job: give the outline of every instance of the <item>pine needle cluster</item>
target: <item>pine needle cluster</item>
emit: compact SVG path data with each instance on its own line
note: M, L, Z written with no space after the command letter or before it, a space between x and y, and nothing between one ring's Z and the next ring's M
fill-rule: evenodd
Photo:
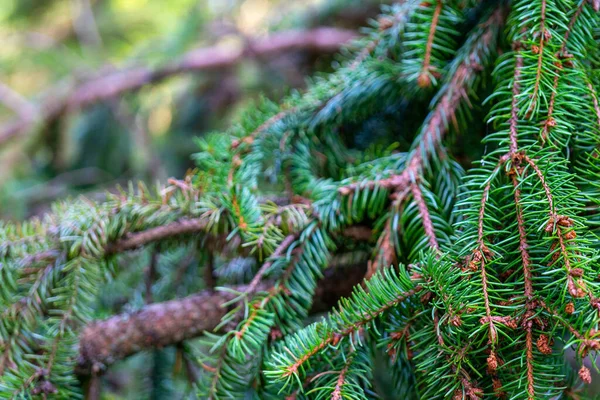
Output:
M157 242L162 253L195 243L198 252L214 260L215 275L229 296L222 319L213 332L205 332L192 352L201 369L194 386L198 399L366 399L382 397L375 384L381 364L393 385L393 399L536 399L585 398L596 353L600 348L600 288L599 284L600 208L599 3L586 0L524 0L502 1L451 0L403 1L387 8L362 37L343 51L332 74L314 77L305 92L292 94L279 105L264 100L250 108L228 132L212 134L198 140L197 169L184 178L150 190L140 183L99 204L82 199L58 204L46 219L0 226L0 398L74 398L83 394L75 372L80 362L79 335L84 326L97 317L96 306L103 286L119 278L124 253L142 254ZM315 321L310 314L320 279L342 254L352 254L369 264L362 284L334 310ZM101 374L107 366L98 360L92 364L93 374ZM358 227L368 232L360 237L351 233ZM565 354L578 364L574 374Z

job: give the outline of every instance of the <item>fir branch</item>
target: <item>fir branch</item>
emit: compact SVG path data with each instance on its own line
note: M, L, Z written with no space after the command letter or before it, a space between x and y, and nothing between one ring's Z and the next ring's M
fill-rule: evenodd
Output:
M515 57L516 61L515 63L513 80L512 91L511 116L509 121L510 131L510 154L515 154L518 148L517 144L518 136L517 123L518 125L518 99L521 91L520 82L521 73L523 66L523 57L519 53L518 48ZM516 44L516 46L520 46L520 44Z
M270 368L267 374L271 378L288 382L295 376L297 380L307 361L328 346L337 346L343 338L357 334L385 312L425 289L422 285L410 283L411 289L397 290L409 284L403 276L397 275L389 269L379 272L366 282L366 288L357 287L351 298L340 302L340 307L331 317L330 321L311 325L293 336L286 339L284 350L275 355L270 363ZM378 298L376 303L365 301L370 297L369 292Z
M360 189L371 189L378 187L393 190L400 188L408 187L411 181L421 174L426 160L441 144L442 140L462 101L467 99L467 94L470 87L483 67L479 62L486 62L492 45L496 39L497 32L504 20L505 9L501 7L492 13L488 20L480 25L481 32L477 30L463 48L450 78L440 93L434 109L430 113L414 143L404 171L400 174L388 178L365 182L354 183L339 188L340 195L348 195Z

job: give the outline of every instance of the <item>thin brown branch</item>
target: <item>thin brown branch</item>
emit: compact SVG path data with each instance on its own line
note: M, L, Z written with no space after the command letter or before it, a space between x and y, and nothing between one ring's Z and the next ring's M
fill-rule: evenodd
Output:
M573 28L577 20L581 14L585 5L585 1L582 1L577 8L573 16L569 22L567 29L563 37L563 44L562 44L560 53L563 54L566 49L567 43Z
M537 100L541 78L542 72L542 62L543 58L544 44L547 39L545 26L546 12L546 0L542 0L541 5L541 9L540 30L539 32L540 40L538 48L536 50L538 53L538 59L536 75L532 97L532 101L528 113L529 114L534 110Z
M543 174L539 167L537 166L536 162L524 153L522 153L522 157L534 171L538 178L542 186L548 202L549 208L549 213L551 216L555 214L554 209L554 203L552 194L550 188L546 182Z
M548 137L549 130L556 125L556 121L554 120L553 115L555 105L556 95L558 91L557 89L558 87L560 75L557 71L554 77L553 84L553 90L550 99L548 107L547 119L544 123L540 137L542 143L545 143ZM559 70L559 72L562 68L562 65Z
M566 243L569 233L565 233L564 229L572 227L573 223L568 217L559 215L555 212L554 206L554 202L550 187L549 187L541 170L534 160L529 157L525 154L521 153L520 157L523 158L534 171L544 190L548 202L549 210L549 221L546 228L546 232L551 232L556 228L559 250L563 258L564 265L567 275L567 280L568 292L574 297L584 297L585 291L578 288L575 283L573 270L571 267L571 262L569 258ZM580 270L577 275L582 274ZM551 248L554 249L555 245Z
M430 72L432 68L430 64L431 62L431 54L432 50L438 23L440 15L442 10L443 4L442 0L438 0L432 17L432 21L429 29L429 33L426 45L422 69L420 74L418 78L418 85L421 87L427 87L431 84L431 80L429 76Z
M519 80L521 75L521 70L523 66L523 59L521 55L517 53L516 57L514 73L513 80L512 97L511 112L511 117L509 121L510 139L510 153L513 154L517 152L518 144L517 145L518 137L517 125L518 121L518 98L520 91L520 84Z
M520 249L524 277L525 295L527 310L525 316L524 324L526 332L526 356L527 378L527 390L529 399L535 399L533 363L533 322L531 319L535 305L533 302L533 288L531 266L531 262L528 249L527 238L527 234L525 228L525 224L521 202L521 193L516 176L514 174L512 178L514 189L514 199L516 207L517 217L517 222L519 234L519 251Z
M331 397L331 400L343 400L343 393L342 395L343 388L346 383L347 375L349 369L353 361L353 357L348 357L348 359L340 372L337 380L336 385Z
M251 133L247 136L243 138L238 140L234 140L231 145L232 149L236 149L243 143L252 144L258 135L269 128L276 123L281 120L289 113L293 113L297 109L293 108L289 110L283 110L269 118Z
M388 217L385 227L378 240L376 248L377 250L377 254L374 260L369 263L369 267L365 276L366 280L370 279L375 273L383 268L386 268L397 263L396 249L392 241L392 217ZM403 204L410 189L406 188L404 190L394 193L395 198L390 208L393 212L397 212Z
M265 273L271 268L274 261L270 260L265 262L254 277L248 287L246 291L248 294L252 294L256 289L261 281ZM282 256L283 254L296 239L296 235L290 235L285 238L275 250L269 259L273 259Z
M428 207L423 198L421 189L418 184L414 183L411 186L411 191L416 204L417 204L422 221L423 227L426 235L429 239L429 243L430 247L436 251L439 251L439 245L436 236L434 227L430 216Z
M553 81L553 88L548 107L547 119L544 123L540 137L543 144L547 140L548 134L551 127L555 126L556 123L553 117L556 96L559 90L557 90L560 78L560 74L564 67L561 63L554 65L556 66L555 75ZM566 50L569 38L573 28L583 9L585 2L581 2L577 8L569 23L566 31L563 37L563 42L558 55L562 57L567 57Z
M383 313L396 305L420 292L424 289L422 285L416 285L414 288L402 293L398 293L396 298L387 303L378 310L371 313L362 315L363 319L358 323L352 324L348 326L340 332L336 332L331 334L317 346L316 346L294 362L291 366L289 366L283 376L290 376L296 373L298 370L306 361L319 352L328 345L338 343L341 338L348 336L358 331L368 324Z
M120 253L126 251L135 249L154 242L181 235L197 233L205 230L207 223L206 219L202 218L194 219L182 219L168 224L143 231L129 234L123 238L107 246L106 251L108 255Z
M55 94L48 96L47 104L43 104L38 107L39 111L35 117L10 121L0 128L0 144L5 142L32 128L38 122L44 124L58 117L65 111L83 108L95 103L112 98L126 92L135 91L146 85L157 82L178 74L221 69L232 66L251 56L272 56L291 51L334 52L356 35L355 31L324 27L309 30L280 32L269 37L251 41L252 53L247 48L227 49L217 46L193 50L175 61L155 68L143 67L131 68L112 72L107 75L94 78L77 85L64 95Z

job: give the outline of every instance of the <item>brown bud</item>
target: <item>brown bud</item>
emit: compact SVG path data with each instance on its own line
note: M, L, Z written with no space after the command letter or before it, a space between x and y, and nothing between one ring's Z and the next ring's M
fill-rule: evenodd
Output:
M572 240L576 238L577 236L576 232L574 230L570 230L565 234L565 238L568 240Z
M569 315L574 313L575 309L574 303L573 302L569 302L565 307L565 313L569 314Z
M591 377L591 373L589 369L587 367L583 366L582 366L578 373L580 378L584 383L589 384L590 384L592 380Z
M540 352L547 355L552 354L551 342L549 338L545 334L541 334L543 335L540 335L537 341L537 347Z
M419 87L423 88L427 88L431 86L431 79L428 73L424 71L419 75L417 82Z
M394 24L394 22L392 18L386 17L380 17L378 20L378 26L381 31L391 28Z
M574 268L570 270L570 275L574 277L582 277L584 273L583 269L581 268Z
M493 374L495 373L498 367L498 362L495 353L492 351L488 358L487 357L488 373Z

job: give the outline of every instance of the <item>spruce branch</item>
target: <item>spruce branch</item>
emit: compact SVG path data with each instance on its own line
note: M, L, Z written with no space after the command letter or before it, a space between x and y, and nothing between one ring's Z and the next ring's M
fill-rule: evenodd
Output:
M491 48L497 37L498 31L503 23L505 11L504 7L499 7L490 17L479 26L461 50L452 68L449 80L439 93L434 108L423 125L419 134L413 143L413 147L406 162L404 171L400 174L384 179L373 181L354 183L341 187L338 191L343 195L348 195L358 190L379 187L391 190L408 187L410 182L422 174L423 167L427 162L427 157L431 156L441 145L441 141L456 117L456 113L462 102L467 100L469 90L490 58Z
M390 268L374 275L365 285L365 289L356 287L351 298L342 300L338 310L331 315L330 321L314 324L286 339L282 349L269 361L269 369L266 375L273 379L286 382L286 386L294 379L299 380L301 375L306 373L305 366L312 357L329 346L337 346L345 337L356 337L365 328L374 322L379 316L398 304L410 298L424 289L422 285L413 282L401 272L397 274ZM371 299L370 294L378 299L376 303L366 300Z

